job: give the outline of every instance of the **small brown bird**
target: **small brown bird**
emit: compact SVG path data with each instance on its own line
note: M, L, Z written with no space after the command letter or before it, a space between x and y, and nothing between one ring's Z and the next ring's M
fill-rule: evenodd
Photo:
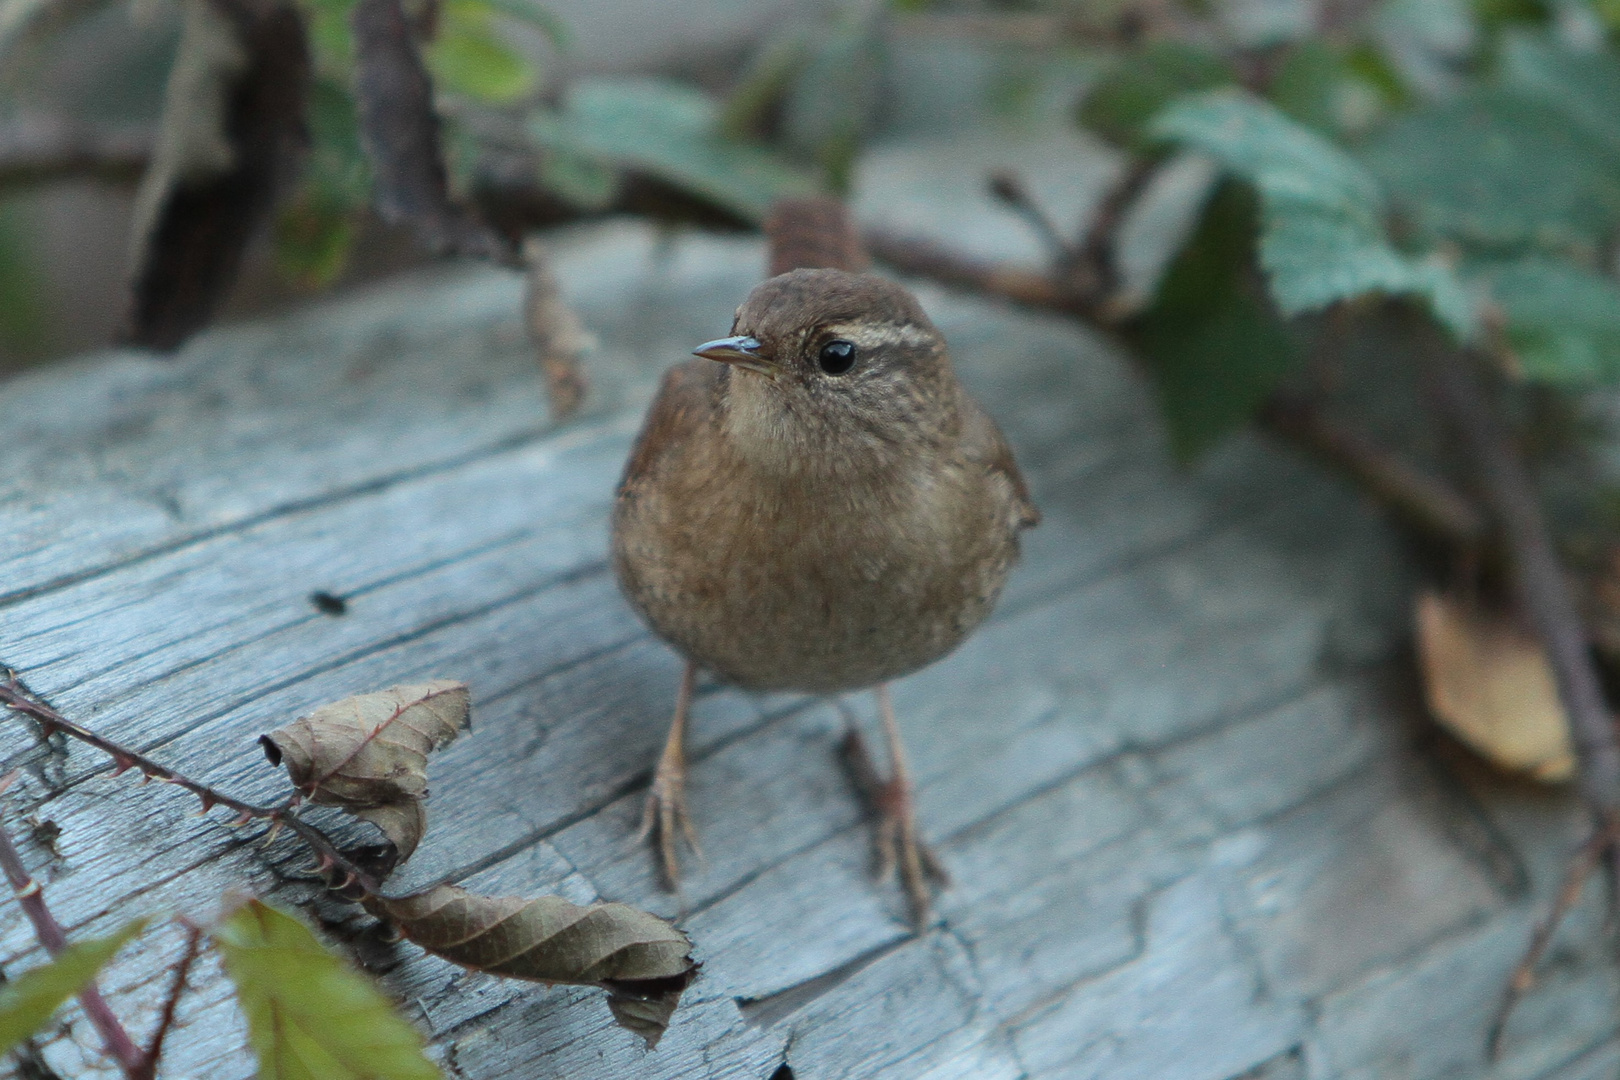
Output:
M687 659L667 742L648 797L642 836L655 830L670 886L678 885L677 833L697 848L684 803L684 735L696 668L747 689L828 694L875 688L892 767L879 792L879 853L885 867L897 864L916 919L926 919L929 876L945 876L917 835L908 773L887 684L946 655L988 615L1018 554L1018 534L1039 517L1001 431L959 385L942 336L907 289L881 278L838 268L862 263L854 228L841 204L823 199L783 202L769 224L773 270L796 267L757 286L736 313L730 336L698 346L698 358L668 372L646 419L618 491L613 523L613 564L622 590L650 627Z

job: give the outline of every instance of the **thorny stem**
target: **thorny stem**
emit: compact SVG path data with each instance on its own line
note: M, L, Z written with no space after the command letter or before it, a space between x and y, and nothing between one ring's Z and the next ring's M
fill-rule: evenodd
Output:
M99 749L114 759L115 775L136 767L145 777L178 786L198 797L205 813L217 805L237 812L237 825L256 819L270 822L273 830L284 826L307 844L317 856L317 873L339 875L328 886L351 900L378 892L378 880L342 854L326 835L297 816L291 803L276 807L264 807L241 800L190 778L71 721L55 709L32 696L14 676L0 683L0 705L35 719L46 739L57 731Z
M0 865L13 888L15 897L32 924L37 938L51 956L58 956L67 946L65 933L47 907L41 886L28 872L7 831L0 825ZM101 1036L107 1053L114 1058L127 1076L133 1077L144 1057L104 999L92 979L78 995L84 1013Z

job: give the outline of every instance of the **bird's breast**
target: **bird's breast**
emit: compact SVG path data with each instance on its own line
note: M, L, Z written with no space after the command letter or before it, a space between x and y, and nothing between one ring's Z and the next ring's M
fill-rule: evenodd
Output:
M615 565L622 588L653 629L694 661L735 683L758 689L834 692L864 687L907 674L949 652L990 611L1016 553L1016 539L1007 531L979 474L944 463L859 477L769 476L755 474L741 461L723 469L686 467L676 460L618 503L614 533Z

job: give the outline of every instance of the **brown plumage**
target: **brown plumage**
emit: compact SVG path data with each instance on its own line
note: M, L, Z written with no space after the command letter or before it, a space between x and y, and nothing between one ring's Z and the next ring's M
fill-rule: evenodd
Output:
M750 689L829 693L877 687L895 764L888 838L898 845L908 890L920 917L928 901L921 874L931 861L915 836L904 766L884 684L945 656L987 616L1018 553L1018 532L1039 520L1007 443L955 377L943 338L908 291L879 277L828 268L791 270L760 284L738 310L730 337L698 348L700 358L670 370L652 406L620 485L613 526L613 563L624 593L652 628L689 660L674 726L650 796L645 828L659 828L666 872L675 881L674 832L684 829L682 740L693 666ZM799 259L832 252L847 262L854 231L841 207L823 200L798 218L790 206L772 215L773 250ZM786 243L807 231L829 236L827 246Z

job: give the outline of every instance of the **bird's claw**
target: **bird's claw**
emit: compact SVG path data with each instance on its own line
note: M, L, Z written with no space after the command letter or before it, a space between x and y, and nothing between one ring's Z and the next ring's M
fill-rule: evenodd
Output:
M683 838L693 853L701 859L702 855L686 806L685 789L686 769L682 756L666 753L659 761L645 804L637 840L643 843L655 836L662 869L668 888L679 890L681 873L676 838Z

